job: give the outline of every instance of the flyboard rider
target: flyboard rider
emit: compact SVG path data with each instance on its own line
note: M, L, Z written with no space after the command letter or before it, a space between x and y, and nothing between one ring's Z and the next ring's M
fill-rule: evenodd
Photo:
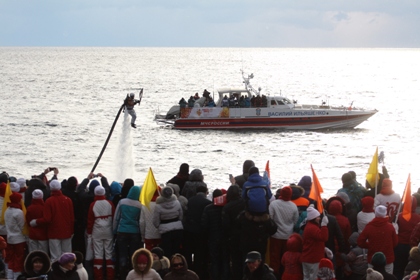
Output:
M136 104L140 104L140 100L135 99L135 94L133 93L129 93L131 94L127 94L127 96L125 100L124 101L125 109L127 110L128 114L130 114L132 118L131 119L131 126L134 128L136 128L136 123L135 125L136 117L136 113L134 109L134 107ZM140 94L140 98L141 98L143 90L144 89L141 89Z

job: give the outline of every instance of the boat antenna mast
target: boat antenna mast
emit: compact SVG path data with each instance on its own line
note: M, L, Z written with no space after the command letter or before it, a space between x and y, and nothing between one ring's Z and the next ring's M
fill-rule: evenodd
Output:
M250 92L252 92L258 95L260 95L261 89L261 87L257 88L259 89L257 90L250 84L250 80L255 77L254 76L253 73L246 75L242 69L241 70L242 75L243 79L243 83L245 84L245 89Z

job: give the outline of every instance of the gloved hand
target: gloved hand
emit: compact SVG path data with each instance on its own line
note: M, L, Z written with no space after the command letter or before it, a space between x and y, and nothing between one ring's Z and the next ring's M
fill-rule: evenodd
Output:
M328 258L328 259L332 260L333 258L333 254L331 250L327 247L325 247L324 251L326 255Z
M323 217L321 222L321 226L327 226L329 221L328 222L328 218L325 214L324 217Z
M37 225L36 219L34 219L30 221L30 226L32 227L36 227Z

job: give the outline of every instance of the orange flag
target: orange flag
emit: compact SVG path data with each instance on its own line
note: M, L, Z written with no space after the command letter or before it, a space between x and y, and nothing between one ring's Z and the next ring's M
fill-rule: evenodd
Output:
M267 161L264 173L263 174L264 181L265 179L268 183L268 185L271 189L271 179L270 175L269 160L267 160Z
M324 211L322 202L321 193L323 193L323 189L313 168L311 163L311 168L313 176L313 180L310 192L309 197L317 202L317 210L321 213Z
M403 204L403 210L402 217L407 221L409 221L411 218L412 199L411 198L411 182L410 175L409 173L408 177L404 193L402 202Z

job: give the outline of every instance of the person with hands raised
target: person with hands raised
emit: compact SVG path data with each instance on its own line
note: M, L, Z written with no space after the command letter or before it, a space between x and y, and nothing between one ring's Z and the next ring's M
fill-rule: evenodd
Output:
M329 234L327 226L328 224L328 218L324 215L321 221L320 212L312 206L314 205L310 205L307 209L307 222L303 234L303 249L301 257L304 277L304 280L315 280L318 270L319 263L325 255L325 243L328 239Z

